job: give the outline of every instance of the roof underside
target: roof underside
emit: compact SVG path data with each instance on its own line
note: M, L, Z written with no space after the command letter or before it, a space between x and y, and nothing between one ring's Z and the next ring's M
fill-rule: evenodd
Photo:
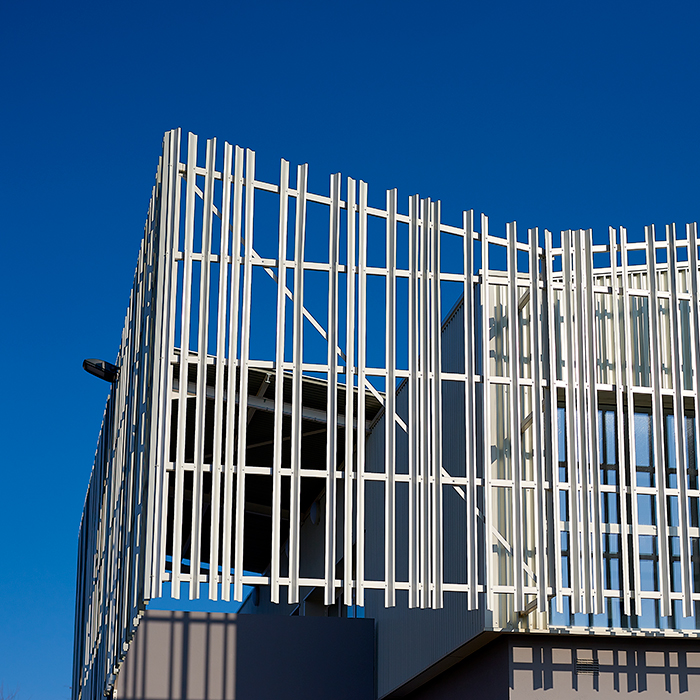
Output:
M222 475L226 452L227 402L223 401L221 458L218 465L214 466L214 449L216 366L207 364L207 395L203 456L195 458L196 397L187 398L187 406L184 454L186 469L183 476L182 529L184 533L192 532L193 505L193 491L199 488L202 492L201 533L202 573L207 573L212 531L212 491L219 491L219 562L223 557L222 549L225 503ZM302 416L301 469L318 471L318 479L308 475L301 479L301 508L302 520L308 516L311 506L325 490L327 430L326 412L327 402L327 381L305 374L302 379ZM274 430L276 377L274 372L253 368L248 370L248 413L246 435L247 467L273 469L275 434ZM245 480L244 570L262 574L268 569L271 558L271 521L273 481L271 474L247 473ZM291 469L291 434L292 374L285 372L283 394L282 449L282 470ZM345 410L345 386L338 385L337 468L342 470L344 462L345 438L344 414ZM282 529L281 543L288 539L290 476L283 471L281 482ZM178 447L176 442L179 402L177 391L172 403L170 458L175 463ZM366 429L380 413L383 405L369 391L365 393ZM197 381L197 366L191 363L188 367L188 394L194 394ZM191 539L182 542L183 572L187 572L192 548ZM171 514L175 508L175 478L170 478L168 493L168 509ZM169 517L166 548L168 557L173 555L173 518ZM237 479L234 475L231 503L232 516L231 523L235 523ZM355 387L354 415L357 411L358 391ZM224 387L228 381L228 367L224 367ZM179 377L179 363L173 366L174 376ZM239 395L240 377L236 378L236 396ZM238 437L234 427L234 440Z

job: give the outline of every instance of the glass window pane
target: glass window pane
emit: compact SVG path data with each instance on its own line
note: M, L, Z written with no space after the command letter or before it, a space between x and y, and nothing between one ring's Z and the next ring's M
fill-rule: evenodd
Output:
M606 448L606 452L605 459L608 464L617 464L616 451L615 426L615 412L611 410L605 412L605 426Z
M651 466L651 415L644 413L635 413L634 417L635 429L635 442L636 460L637 466L646 467Z

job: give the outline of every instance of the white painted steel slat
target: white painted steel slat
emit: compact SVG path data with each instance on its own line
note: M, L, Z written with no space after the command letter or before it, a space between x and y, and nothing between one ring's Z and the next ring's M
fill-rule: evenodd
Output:
M346 226L346 311L345 419L344 482L344 498L343 561L344 565L343 584L343 601L346 606L352 604L353 592L353 504L354 498L353 488L355 476L354 462L355 444L353 425L354 421L354 399L355 351L356 259L356 181L348 177L347 182ZM360 426L357 431L358 441L364 432Z
M476 328L474 301L473 271L474 267L474 211L470 210L463 213L464 240L463 275L464 359L465 379L464 383L465 403L465 460L466 492L465 497L467 538L466 563L468 594L468 609L473 610L478 608L478 589L479 555L477 518L478 514L477 485L477 452L475 396L475 343L474 332Z
M120 536L117 548L119 560L116 577L115 596L115 633L121 649L126 642L131 630L128 622L133 614L138 614L138 598L142 598L143 591L138 592L139 580L142 576L141 555L141 514L142 494L138 486L144 483L144 472L148 441L139 437L139 425L145 424L149 397L146 373L151 360L151 336L145 329L145 318L153 297L154 287L150 274L153 267L153 236L145 236L137 274L137 284L138 292L135 296L135 312L132 320L131 339L133 351L133 360L128 393L132 399L127 402L127 431L124 442L125 454L124 471L120 486L118 503ZM153 225L155 202L151 201L145 230L150 233Z
M584 302L585 284L582 257L583 236L581 231L572 232L574 239L573 243L575 287L575 316L576 380L577 384L575 421L578 446L578 453L575 462L578 468L580 481L580 509L579 514L582 533L581 548L581 592L584 601L583 610L593 610L591 538L590 515L591 488L590 488L592 457L588 438L593 427L587 425L587 386L586 367L588 360L586 355L587 345L586 333L588 320Z
M553 591L556 597L556 610L560 615L563 611L563 568L561 543L562 535L561 525L562 519L561 511L558 444L558 401L557 378L557 359L555 335L559 322L556 312L556 303L554 285L552 233L545 229L544 267L545 267L547 298L547 313L550 329L546 336L549 354L548 372L549 396L549 442L547 446L550 457L549 471L551 480L552 506L554 521L552 529L551 542L554 559L550 557L549 570L553 585Z
M658 576L661 593L661 616L668 616L671 612L670 589L670 566L667 511L666 478L666 448L664 436L664 417L661 393L661 363L659 349L660 342L659 323L659 302L657 292L658 283L657 278L655 245L655 226L645 226L646 249L648 274L650 335L649 347L651 359L653 454L655 481L657 492L656 505L657 541L659 564Z
M686 232L688 243L688 254L689 274L688 285L691 296L690 300L692 341L693 371L694 378L693 385L694 419L695 435L700 434L700 314L698 310L698 303L700 303L700 295L698 291L698 258L697 245L698 239L696 223L686 224ZM691 587L683 599L683 608L684 614L693 612L693 603L691 597L693 591ZM697 448L696 446L695 466L697 470L698 463Z
M278 236L277 307L277 326L275 358L275 388L273 473L272 514L271 571L271 601L279 604L281 529L281 500L283 435L284 369L286 313L287 245L289 188L289 162L281 159L279 192L280 198Z
M680 583L683 603L683 614L689 617L692 613L691 599L692 591L690 537L689 533L690 517L688 506L688 460L685 431L685 416L681 359L682 355L680 334L681 322L678 285L676 229L674 224L666 227L666 233L670 295L670 325L672 349L671 356L674 396L674 430L676 477L678 492L678 514L681 579ZM689 248L693 242L689 237Z
M243 150L236 145L234 153L233 198L231 241L231 283L228 334L228 360L226 430L224 472L224 501L222 549L222 599L229 602L231 594L231 555L234 544L232 537L234 501L233 494L235 475L234 457L235 453L236 413L237 370L239 314L241 230L243 207L243 172L245 155Z
M622 267L623 312L626 353L627 416L630 435L635 430L635 409L634 394L632 336L630 317L631 313L627 248L627 230L621 226L620 234L622 253L621 259ZM632 553L633 563L635 613L639 614L641 607L641 571L639 555L639 523L636 468L636 440L628 440L629 459L630 486L632 501L632 528L633 544Z
M325 570L324 605L331 605L335 603L335 594L337 483L338 423L338 309L339 285L338 274L340 246L340 219L341 175L338 173L331 176L330 189L329 253L330 269L328 277L327 380L326 399L326 505L324 554Z
M171 148L172 158L170 164L171 178L170 193L171 207L166 224L169 228L168 238L170 249L167 273L169 280L169 322L167 328L167 335L164 341L168 348L160 354L166 364L164 369L167 379L163 400L165 404L165 417L160 432L163 455L162 469L165 470L170 460L170 445L173 403L171 398L174 381L175 349L175 337L177 317L177 303L178 299L177 278L178 265L175 261L175 255L178 249L180 222L181 194L182 190L179 174L181 131L171 132L171 144L173 140L177 144ZM158 577L156 582L158 595L162 595L162 589L166 572L166 560L169 489L172 477L166 473L163 478L163 492L161 498L160 519L154 525L154 529L160 525L161 530L158 535L160 539Z
M395 548L396 544L395 524L396 516L396 487L395 483L396 461L396 239L397 190L388 190L386 198L387 211L386 228L386 262L388 273L385 280L386 307L385 316L385 356L386 376L385 399L385 452L384 467L386 476L384 514L385 526L385 605L392 608L395 604L396 560Z
M366 276L367 260L367 206L368 192L367 183L360 181L359 186L358 230L358 304L357 308L358 322L357 341L358 345L357 374L358 378L357 447L356 467L357 475L356 504L356 604L361 607L365 605L365 556L364 552L365 536L365 505L366 497L365 484L366 434L360 427L365 425L366 407L366 365L367 295Z
M590 525L590 543L593 572L590 580L589 609L599 614L604 612L603 580L601 534L598 524L602 522L601 513L600 469L598 419L598 394L596 364L596 326L595 307L593 290L594 282L593 274L592 229L582 233L579 247L582 253L582 265L585 276L585 296L584 301L586 322L583 326L586 344L585 350L587 375L586 380L586 402L588 410L588 439L590 459L590 476L592 483L592 495L590 511L586 510L586 518Z
M299 603L299 555L300 533L301 451L302 429L302 375L301 364L303 357L304 259L306 225L306 199L308 167L304 165L297 168L297 189L295 235L293 331L293 359L294 365L292 381L291 467L292 469L290 495L289 570L288 603Z
M482 446L483 464L483 493L485 534L484 579L486 606L489 610L494 610L493 539L494 526L492 511L493 495L491 483L492 476L491 455L491 416L490 350L489 346L490 328L490 304L489 283L490 279L488 237L488 218L482 213L481 218L481 297L482 311L481 315L482 363L482 386L483 396L482 400L483 440Z
M431 245L430 236L430 199L421 200L420 245L420 352L421 388L420 392L421 414L421 425L431 425L430 368L430 334L431 330L430 317L430 291L429 265ZM421 488L420 530L421 534L421 608L430 607L432 592L432 564L433 552L431 498L431 432L425 430L421 431L421 464L420 468Z
M547 517L547 502L545 486L546 478L546 462L543 438L542 412L544 403L542 378L546 372L542 366L545 360L541 350L541 336L544 329L540 321L540 311L544 305L539 282L540 276L539 232L536 228L528 230L529 258L530 312L530 328L531 360L533 387L531 400L532 422L532 431L533 475L536 482L535 497L534 529L536 542L535 563L537 594L537 611L544 614L547 610L548 576L546 550L546 535L549 525ZM558 522L554 527L558 532Z
M219 245L217 316L214 411L213 453L211 503L211 527L209 561L209 599L217 600L219 585L223 580L223 576L219 578L219 553L221 514L219 506L221 499L223 437L224 417L224 396L226 363L226 331L228 283L228 266L226 262L229 254L229 226L231 203L231 188L233 153L231 145L225 142L224 147L222 174L222 197Z
M409 268L408 289L408 363L409 367L408 386L408 419L407 423L408 445L409 500L408 505L408 553L409 607L414 608L420 606L420 537L419 522L420 504L419 481L420 457L420 431L418 425L420 412L419 361L420 303L419 282L420 253L419 244L419 214L420 202L417 194L409 199L408 264Z
M160 174L161 192L157 238L157 249L153 269L157 286L154 305L153 354L156 364L153 387L153 402L154 412L150 442L149 484L147 498L146 523L153 523L153 527L145 527L144 575L146 579L144 599L162 596L162 577L165 567L165 543L164 530L165 518L163 514L165 469L165 439L170 413L171 368L168 355L172 340L170 318L174 312L173 303L175 295L172 287L173 247L172 233L173 229L174 189L180 183L176 168L179 161L179 133L177 139L173 132L167 132L164 137Z
M195 199L195 171L197 147L197 136L190 133L188 137L188 154L186 191L185 232L183 256L183 274L180 334L179 383L180 388L187 383L189 369L188 361L190 342L190 325L192 270L192 258L194 231ZM182 528L182 513L184 505L184 472L176 466L185 463L185 444L187 405L187 395L181 392L178 403L178 411L174 511L174 525L171 594L176 599L180 597L183 535Z
M575 353L574 338L574 290L572 290L572 259L571 230L562 231L564 298L566 307L564 320L566 337L566 384L565 388L566 406L566 461L569 486L569 555L570 585L573 592L571 598L571 609L576 613L582 612L581 597L582 586L580 545L581 541L580 526L581 528L579 473L577 455L577 443L576 438L579 433L576 406L574 362Z
M613 345L616 351L615 360L616 365L615 380L616 434L616 454L618 463L620 540L621 563L625 563L620 566L621 592L624 614L631 615L630 596L630 576L628 563L630 559L629 546L627 497L628 489L627 483L628 463L625 436L625 365L628 361L625 352L620 321L620 308L625 314L622 288L625 284L625 277L623 272L621 286L617 260L616 229L609 227L611 271L613 287L612 301L613 325ZM633 468L629 473L634 477ZM627 255L623 250L621 255Z
M234 600L243 601L243 582L245 527L245 489L248 413L243 408L243 398L248 396L249 375L248 362L250 351L250 333L252 282L252 258L255 191L254 187L255 171L255 152L246 149L245 190L245 223L243 288L241 314L241 340L239 360L239 404L237 434L235 534L236 538L234 553Z
M507 225L508 257L508 314L508 346L510 385L509 408L511 455L513 542L514 554L513 558L515 593L515 612L525 611L524 575L525 553L522 529L522 463L521 427L522 421L520 379L520 367L521 353L519 333L519 305L517 263L517 231L515 222Z
M199 598L201 566L202 561L201 544L203 524L203 475L206 403L208 338L209 332L209 299L211 267L211 252L213 220L212 208L214 203L214 177L216 150L216 140L208 140L206 146L205 184L204 189L201 236L202 256L200 267L200 277L197 350L196 367L197 374L196 411L194 430L195 456L195 469L193 482L192 505L191 554L189 597L193 599Z
M432 479L433 483L431 504L432 554L432 570L433 588L432 607L438 609L443 607L443 508L442 475L443 471L442 456L442 326L440 273L441 257L440 223L441 217L441 205L438 200L432 204L430 228L431 238L431 265L432 269L431 286L431 338L430 361L432 369L431 394L432 439L431 446ZM395 390L392 385L390 390L393 395Z

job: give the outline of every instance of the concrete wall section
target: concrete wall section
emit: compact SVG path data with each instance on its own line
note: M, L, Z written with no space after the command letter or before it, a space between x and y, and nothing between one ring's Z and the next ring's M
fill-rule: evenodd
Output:
M148 611L142 620L118 677L117 694L120 700L242 700L329 698L337 700L370 700L374 699L374 630L372 620L182 612Z
M561 700L599 700L603 698L618 698L624 694L638 696L647 700L666 699L674 697L700 698L700 644L697 640L636 638L566 637L530 635L509 637L510 657L509 684L511 689L510 700L539 700L546 698Z
M649 700L700 697L700 641L684 639L562 636L549 635L503 635L411 693L397 692L395 696L416 700L442 700L473 697L485 700L603 700L629 695Z

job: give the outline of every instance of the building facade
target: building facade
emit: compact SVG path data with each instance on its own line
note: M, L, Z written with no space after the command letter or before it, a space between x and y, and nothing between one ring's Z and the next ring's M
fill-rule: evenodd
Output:
M510 697L518 697L516 649L539 649L540 672L553 635L595 638L589 647L619 653L611 640L627 639L627 654L657 653L645 644L666 644L665 679L673 676L671 654L695 654L699 624L695 602L700 596L700 502L696 450L700 371L697 226L648 228L639 236L616 228L595 239L592 231L489 230L488 218L465 211L461 222L444 223L440 203L387 191L378 207L366 183L332 174L327 195L308 190L308 167L281 162L276 182L257 180L255 153L210 140L202 150L196 136L173 131L165 136L117 364L120 370L108 402L80 530L73 693L76 700L112 694L149 601L161 597L239 601L245 614L355 617L376 621L376 696L445 697L448 668L470 684L469 657L506 653ZM682 682L668 680L663 692L682 692ZM577 674L576 647L570 645L571 678Z

